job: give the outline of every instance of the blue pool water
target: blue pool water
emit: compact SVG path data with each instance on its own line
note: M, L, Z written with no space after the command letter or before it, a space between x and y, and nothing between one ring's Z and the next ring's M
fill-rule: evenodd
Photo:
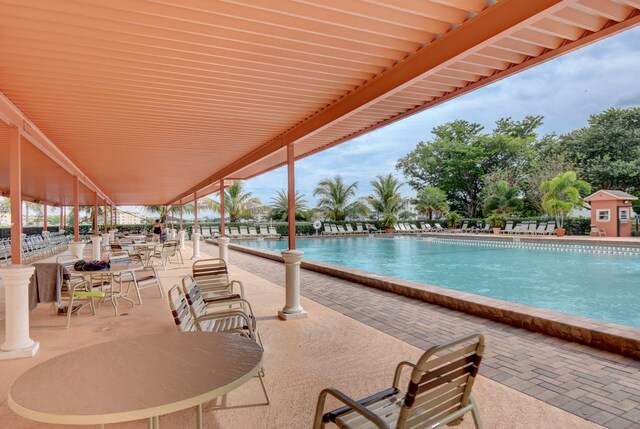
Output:
M297 241L297 247L305 253L305 258L334 264L504 300L586 317L640 328L640 256L607 254L541 249L486 246L461 241L457 243L408 237L382 238L368 238L302 239ZM287 249L287 241L251 241L242 244L267 250L280 251Z

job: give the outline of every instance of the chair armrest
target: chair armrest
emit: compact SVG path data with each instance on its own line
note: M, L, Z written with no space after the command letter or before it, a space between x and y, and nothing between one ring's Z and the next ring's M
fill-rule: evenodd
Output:
M347 396L343 393L336 389L323 389L320 394L318 400L314 422L313 429L321 429L323 425L323 412L326 398L328 395L333 397L370 421L377 427L381 429L389 429L389 426L380 418L361 404Z
M251 317L255 317L250 304L246 299L240 298L229 298L224 300L219 300L211 302L205 302L205 306L208 308L219 306L226 306L234 304L239 304L245 310L247 315Z
M231 295L226 295L222 296L205 298L203 296L203 302L204 300L205 304L214 303L222 301L232 300L241 299L241 296L238 294L235 294Z
M415 368L416 364L411 362L405 361L403 361L398 364L396 368L394 377L393 386L396 389L400 388L399 387L400 378L402 373L402 370L407 366L414 368Z
M240 289L240 294L243 299L245 298L245 293L244 289L243 284L241 281L235 280L231 280L230 285L231 283L231 289L232 293L233 291L234 284L238 284Z

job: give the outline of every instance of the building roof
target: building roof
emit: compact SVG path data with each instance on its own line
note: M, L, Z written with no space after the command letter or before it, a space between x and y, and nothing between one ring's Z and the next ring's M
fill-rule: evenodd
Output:
M623 200L635 200L639 199L635 196L625 192L617 190L598 190L600 191L595 192L584 199L588 201L594 196L599 193L604 193L614 198L614 199Z
M247 179L285 164L287 145L293 145L296 159L305 157L631 27L640 23L640 0L318 0L313 2L304 0L168 0L164 2L63 0L4 0L0 12L0 152L7 154L13 126L24 139L23 194L34 201L69 204L73 201L73 176L79 177L81 204L93 204L97 197L121 205L172 204L205 188L216 189L221 179ZM9 190L9 160L0 156L0 192Z

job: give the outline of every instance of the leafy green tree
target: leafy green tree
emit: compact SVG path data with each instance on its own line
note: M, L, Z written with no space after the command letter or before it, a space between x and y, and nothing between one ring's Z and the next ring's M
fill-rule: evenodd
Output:
M288 193L284 190L278 190L276 196L272 198L270 204L271 212L270 217L275 220L284 221L288 221ZM296 220L307 220L307 202L303 195L296 191L295 198Z
M23 201L24 217L24 225L35 225L39 223L39 221L43 221L43 205L27 201ZM34 215L34 217L30 218L31 215Z
M316 208L325 218L335 221L345 220L348 217L356 217L367 213L367 207L360 201L352 201L355 197L358 184L356 182L349 184L345 183L343 179L339 174L332 178L327 178L319 182L314 191L314 197L319 197Z
M534 130L543 122L541 117L528 116L521 121L514 121L509 118L499 120L492 134L483 134L481 125L461 120L455 121L435 127L432 131L435 137L433 141L419 143L416 149L398 161L396 168L402 171L411 186L417 190L427 186L441 188L447 195L447 199L455 208L464 210L468 216L475 217L482 205L481 194L484 176L497 171L508 169L521 174L533 154L531 146L535 138Z
M574 165L577 173L597 189L615 189L633 193L640 193L640 107L623 109L611 108L599 114L590 117L588 126L574 131L560 137L561 142L567 160Z
M445 212L449 210L449 206L446 200L447 196L445 192L440 189L433 187L425 187L418 191L415 201L417 209L421 213L426 213L431 221L434 213L437 215Z
M486 197L484 201L484 213L487 215L493 212L505 215L520 211L523 205L522 199L520 197L520 189L514 186L510 186L505 180L501 180L491 185L490 185L486 193Z
M373 193L365 198L366 201L375 212L379 214L379 218L383 223L386 228L390 228L396 223L398 214L404 205L405 201L399 190L404 185L391 174L384 176L379 174L374 181L370 182L373 187Z
M563 228L564 220L565 216L569 214L573 208L584 205L583 195L591 193L591 187L587 182L577 179L575 172L569 171L560 174L551 180L543 183L541 189L544 194L543 199L543 206L545 210L556 218L558 228Z

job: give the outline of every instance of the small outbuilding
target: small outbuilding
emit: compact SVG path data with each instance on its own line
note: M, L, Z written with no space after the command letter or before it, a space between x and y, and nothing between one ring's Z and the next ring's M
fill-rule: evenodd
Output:
M611 190L600 190L585 198L585 201L589 202L591 206L591 216L592 236L596 231L601 235L615 237L628 237L632 235L632 221L633 217L632 202L638 198L623 191Z

